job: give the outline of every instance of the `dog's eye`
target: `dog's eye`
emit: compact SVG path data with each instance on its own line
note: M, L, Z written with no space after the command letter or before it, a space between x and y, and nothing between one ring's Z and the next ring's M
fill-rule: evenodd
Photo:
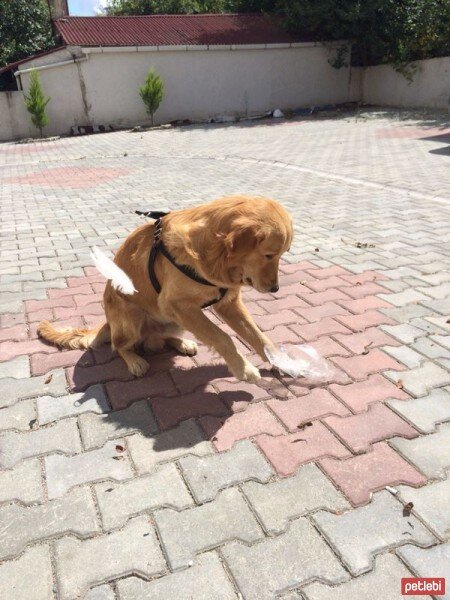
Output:
M273 259L275 255L273 254L267 254L266 253L265 258L269 260Z

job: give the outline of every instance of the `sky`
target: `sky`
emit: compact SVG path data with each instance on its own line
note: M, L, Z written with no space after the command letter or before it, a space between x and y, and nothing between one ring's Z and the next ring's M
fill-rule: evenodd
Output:
M76 16L76 15L91 16L97 14L99 10L102 6L106 4L106 0L68 0L69 8L69 14Z

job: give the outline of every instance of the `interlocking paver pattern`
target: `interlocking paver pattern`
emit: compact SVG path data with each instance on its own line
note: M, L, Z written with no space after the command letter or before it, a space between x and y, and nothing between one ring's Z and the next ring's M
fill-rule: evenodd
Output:
M17 600L127 600L174 597L305 600L399 598L400 578L410 574L442 576L449 559L444 541L448 539L449 423L449 223L450 175L446 155L450 129L441 116L373 110L322 118L172 128L135 133L123 132L18 145L0 144L0 254L0 511L6 524L0 568L0 597ZM150 355L146 377L134 380L109 347L86 351L60 351L36 338L37 323L44 318L63 326L94 327L102 320L104 280L90 264L89 250L94 245L113 251L142 220L133 211L142 206L177 209L235 192L277 197L294 216L295 238L280 267L281 290L275 295L246 290L245 301L259 324L276 343L310 343L336 367L333 381L318 383L306 378L295 380L263 369L261 384L242 384L231 377L222 360L200 344L197 357L180 357L171 352ZM268 367L234 335L238 349L259 367ZM404 518L402 504L413 501L412 515ZM228 331L211 310L208 315Z

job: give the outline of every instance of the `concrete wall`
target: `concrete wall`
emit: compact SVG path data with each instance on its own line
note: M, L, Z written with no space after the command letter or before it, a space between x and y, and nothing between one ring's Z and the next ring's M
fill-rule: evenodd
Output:
M377 105L404 107L426 107L446 109L450 109L450 57L443 57L414 62L414 65L417 69L411 83L406 78L391 67L386 65L371 67L364 69L362 85L362 98L364 102Z
M44 130L47 135L70 133L71 125L110 125L116 128L150 123L138 91L149 69L154 67L165 81L165 98L155 116L156 123L188 118L201 120L220 115L252 115L276 108L292 108L357 100L359 96L359 79L355 74L351 79L349 69L335 70L329 64L330 51L320 44L302 44L291 47L281 44L232 49L228 47L128 48L86 48L82 51L78 48L65 49L20 66L19 80L24 89L28 89L30 69L44 67L40 71L41 84L46 95L52 97L47 109L51 124ZM3 121L8 121L8 115L0 113L0 140L11 139L10 131ZM23 124L23 132L16 126L12 138L23 137L28 127Z
M32 125L29 114L26 109L24 102L23 93L19 91L9 91L7 92L0 92L0 141L4 141L29 137L38 135L36 128Z

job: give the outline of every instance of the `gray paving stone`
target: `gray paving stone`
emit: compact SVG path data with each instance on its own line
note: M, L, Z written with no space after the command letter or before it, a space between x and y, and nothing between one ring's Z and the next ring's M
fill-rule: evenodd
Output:
M211 549L230 540L237 539L247 542L253 542L263 537L262 532L241 494L235 487L220 492L214 501L179 512L171 509L164 509L155 513L155 522L171 568L175 570L188 566L198 552Z
M384 325L380 326L380 330L381 329L404 344L411 344L418 338L426 334L424 332L422 329L413 326L409 324L404 323L399 325Z
M116 600L116 597L114 591L110 585L100 585L102 586L97 586L89 590L84 597L84 600Z
M155 473L120 483L113 483L109 482L97 484L95 489L104 527L110 529L122 526L129 517L144 511L150 511L156 508L171 507L180 510L192 505L193 501L174 463L163 464Z
M382 350L409 368L412 369L420 366L422 362L426 360L424 356L416 352L408 346L402 345L404 346L384 346Z
M1 563L0 566L0 598L7 600L49 600L53 598L53 588L52 569L49 548L44 545L40 545L27 549L18 559Z
M67 390L67 382L64 370L60 369L51 372L52 376L51 381L47 384L44 382L49 379L49 374L24 379L6 378L0 380L0 408L4 408L13 404L19 400L45 395L62 396Z
M127 439L128 448L139 475L152 472L158 463L170 461L185 455L191 454L202 456L213 452L213 448L210 442L205 441L204 434L194 420L190 419L183 422L177 427L171 430L163 432L147 438L139 434L133 434Z
M30 430L30 422L35 421L36 414L33 400L24 400L6 408L0 409L0 430L16 429L17 430Z
M383 373L387 378L396 383L400 380L403 382L402 390L416 397L426 395L431 389L450 384L450 374L447 370L432 362L425 360L420 366L407 371L387 371Z
M429 358L433 359L440 358L450 358L450 349L446 348L440 344L436 341L432 339L432 336L428 337L422 337L417 340L413 345L412 343L412 348L423 354ZM449 338L450 341L450 335Z
M438 426L436 432L426 436L416 438L412 440L396 437L390 440L390 445L400 452L407 460L415 465L429 478L441 478L445 477L445 470L450 467L450 423L446 423Z
M414 506L414 514L418 515L425 524L442 540L450 539L450 515L448 510L450 495L450 474L447 474L447 479L442 481L432 481L427 485L420 488L413 488L409 486L396 486L400 497L404 503L413 502Z
M9 470L0 471L0 502L16 500L25 503L37 502L42 501L44 497L41 479L41 467L38 459L31 459L22 462L14 468Z
M156 422L151 412L147 402L144 400L132 404L131 406L123 410L100 415L96 414L84 414L80 416L79 423L81 434L85 448L89 449L102 446L109 439L122 437L135 432L139 432L149 436L155 433L158 429Z
M165 563L153 528L146 517L139 517L130 521L122 530L86 540L79 540L73 537L67 537L57 541L55 545L56 566L60 600L72 600L82 594L95 585L128 575L136 574L148 578L162 573L165 568Z
M266 539L262 542L251 546L236 542L226 545L222 550L222 554L245 600L271 600L279 593L298 586L314 578L322 578L333 583L340 583L348 580L348 575L330 549L309 522L303 517L291 523L287 532L274 538Z
M439 334L445 331L450 334L450 323L447 322L449 317L448 318L448 312L446 315L432 316L428 316L423 319L432 325L432 326L437 328L437 330L432 332Z
M392 304L398 307L424 300L428 300L428 297L421 293L411 288L398 293L384 294L378 294L379 297Z
M111 410L102 384L97 384L88 388L85 392L61 396L56 398L52 396L43 396L36 399L38 417L40 426L49 423L64 417L75 416L87 412L91 412L99 414L107 412Z
M196 564L190 568L149 582L133 577L120 580L116 583L120 600L166 600L170 599L183 600L238 600L238 596L229 580L217 555L213 552L207 552L198 557Z
M437 285L429 286L421 288L418 288L418 291L423 293L436 299L442 299L450 297L450 282L446 281L447 282L443 282ZM437 275L449 277L449 273L436 274L433 276L428 277L434 277Z
M400 307L394 308L380 308L379 311L392 319L397 321L401 323L408 323L411 319L426 316L431 314L431 310L425 307L418 304L411 304ZM386 298L390 297L386 294Z
M387 491L383 491L374 494L371 503L340 515L336 515L323 511L313 514L312 519L351 572L355 576L371 570L372 561L375 554L413 541L424 546L432 545L435 541L434 536L412 515L407 519L413 524L413 528L408 527L406 520L403 516L403 505Z
M436 429L436 425L443 422L450 421L450 392L443 388L439 388L432 391L429 395L414 399L404 401L393 399L388 400L387 404L396 412L420 431L423 433L433 433Z
M237 443L229 452L213 454L205 457L189 456L179 459L180 467L196 501L202 503L214 499L219 490L250 479L259 481L263 483L268 481L273 474L272 469L254 445L248 439Z
M116 451L115 447L120 444L120 440L107 442L104 447L72 456L66 456L59 454L54 454L45 457L44 462L49 499L63 496L71 487L81 484L106 479L122 480L131 478L133 474L127 454Z
M439 316L436 320L429 320L435 318L431 317L425 317L423 318L415 318L410 321L411 325L420 329L428 335L441 335L445 333L445 331L450 331L446 328L445 321L446 320Z
M336 490L327 477L313 464L307 464L299 468L295 476L280 480L264 485L254 482L244 484L243 491L258 516L266 531L271 535L280 533L286 529L290 520L318 509L328 510L334 512L341 511L351 507L342 494Z
M450 576L450 542L438 545L428 549L419 548L411 545L408 545L396 551L409 568L419 577L446 577L446 595L432 595L440 600L450 600L450 590L448 585L448 581Z
M5 378L12 378L16 379L29 378L30 376L30 369L29 360L28 356L19 356L11 360L4 362L0 362L0 379Z
M24 433L6 432L0 435L0 466L3 468L9 468L26 458L37 456L53 452L72 453L81 452L81 442L77 426L76 419L68 419L58 422L52 426L30 431Z
M436 335L432 335L428 338L450 351L450 335L446 335L442 334L441 335L437 334Z
M46 539L52 536L59 535L70 532L82 536L95 533L100 530L97 520L95 506L90 491L86 488L79 488L66 495L64 498L50 501L42 504L25 507L15 504L0 506L0 559L12 558L16 556L30 543Z
M439 313L440 315L447 316L450 314L450 297L446 297L448 298L439 299L428 301L423 303L435 313Z
M332 586L317 582L304 586L301 591L305 600L404 600L405 596L401 594L400 582L402 578L408 578L413 576L408 570L394 555L388 553L376 557L374 567L371 572L337 586ZM424 596L410 596L418 600Z

